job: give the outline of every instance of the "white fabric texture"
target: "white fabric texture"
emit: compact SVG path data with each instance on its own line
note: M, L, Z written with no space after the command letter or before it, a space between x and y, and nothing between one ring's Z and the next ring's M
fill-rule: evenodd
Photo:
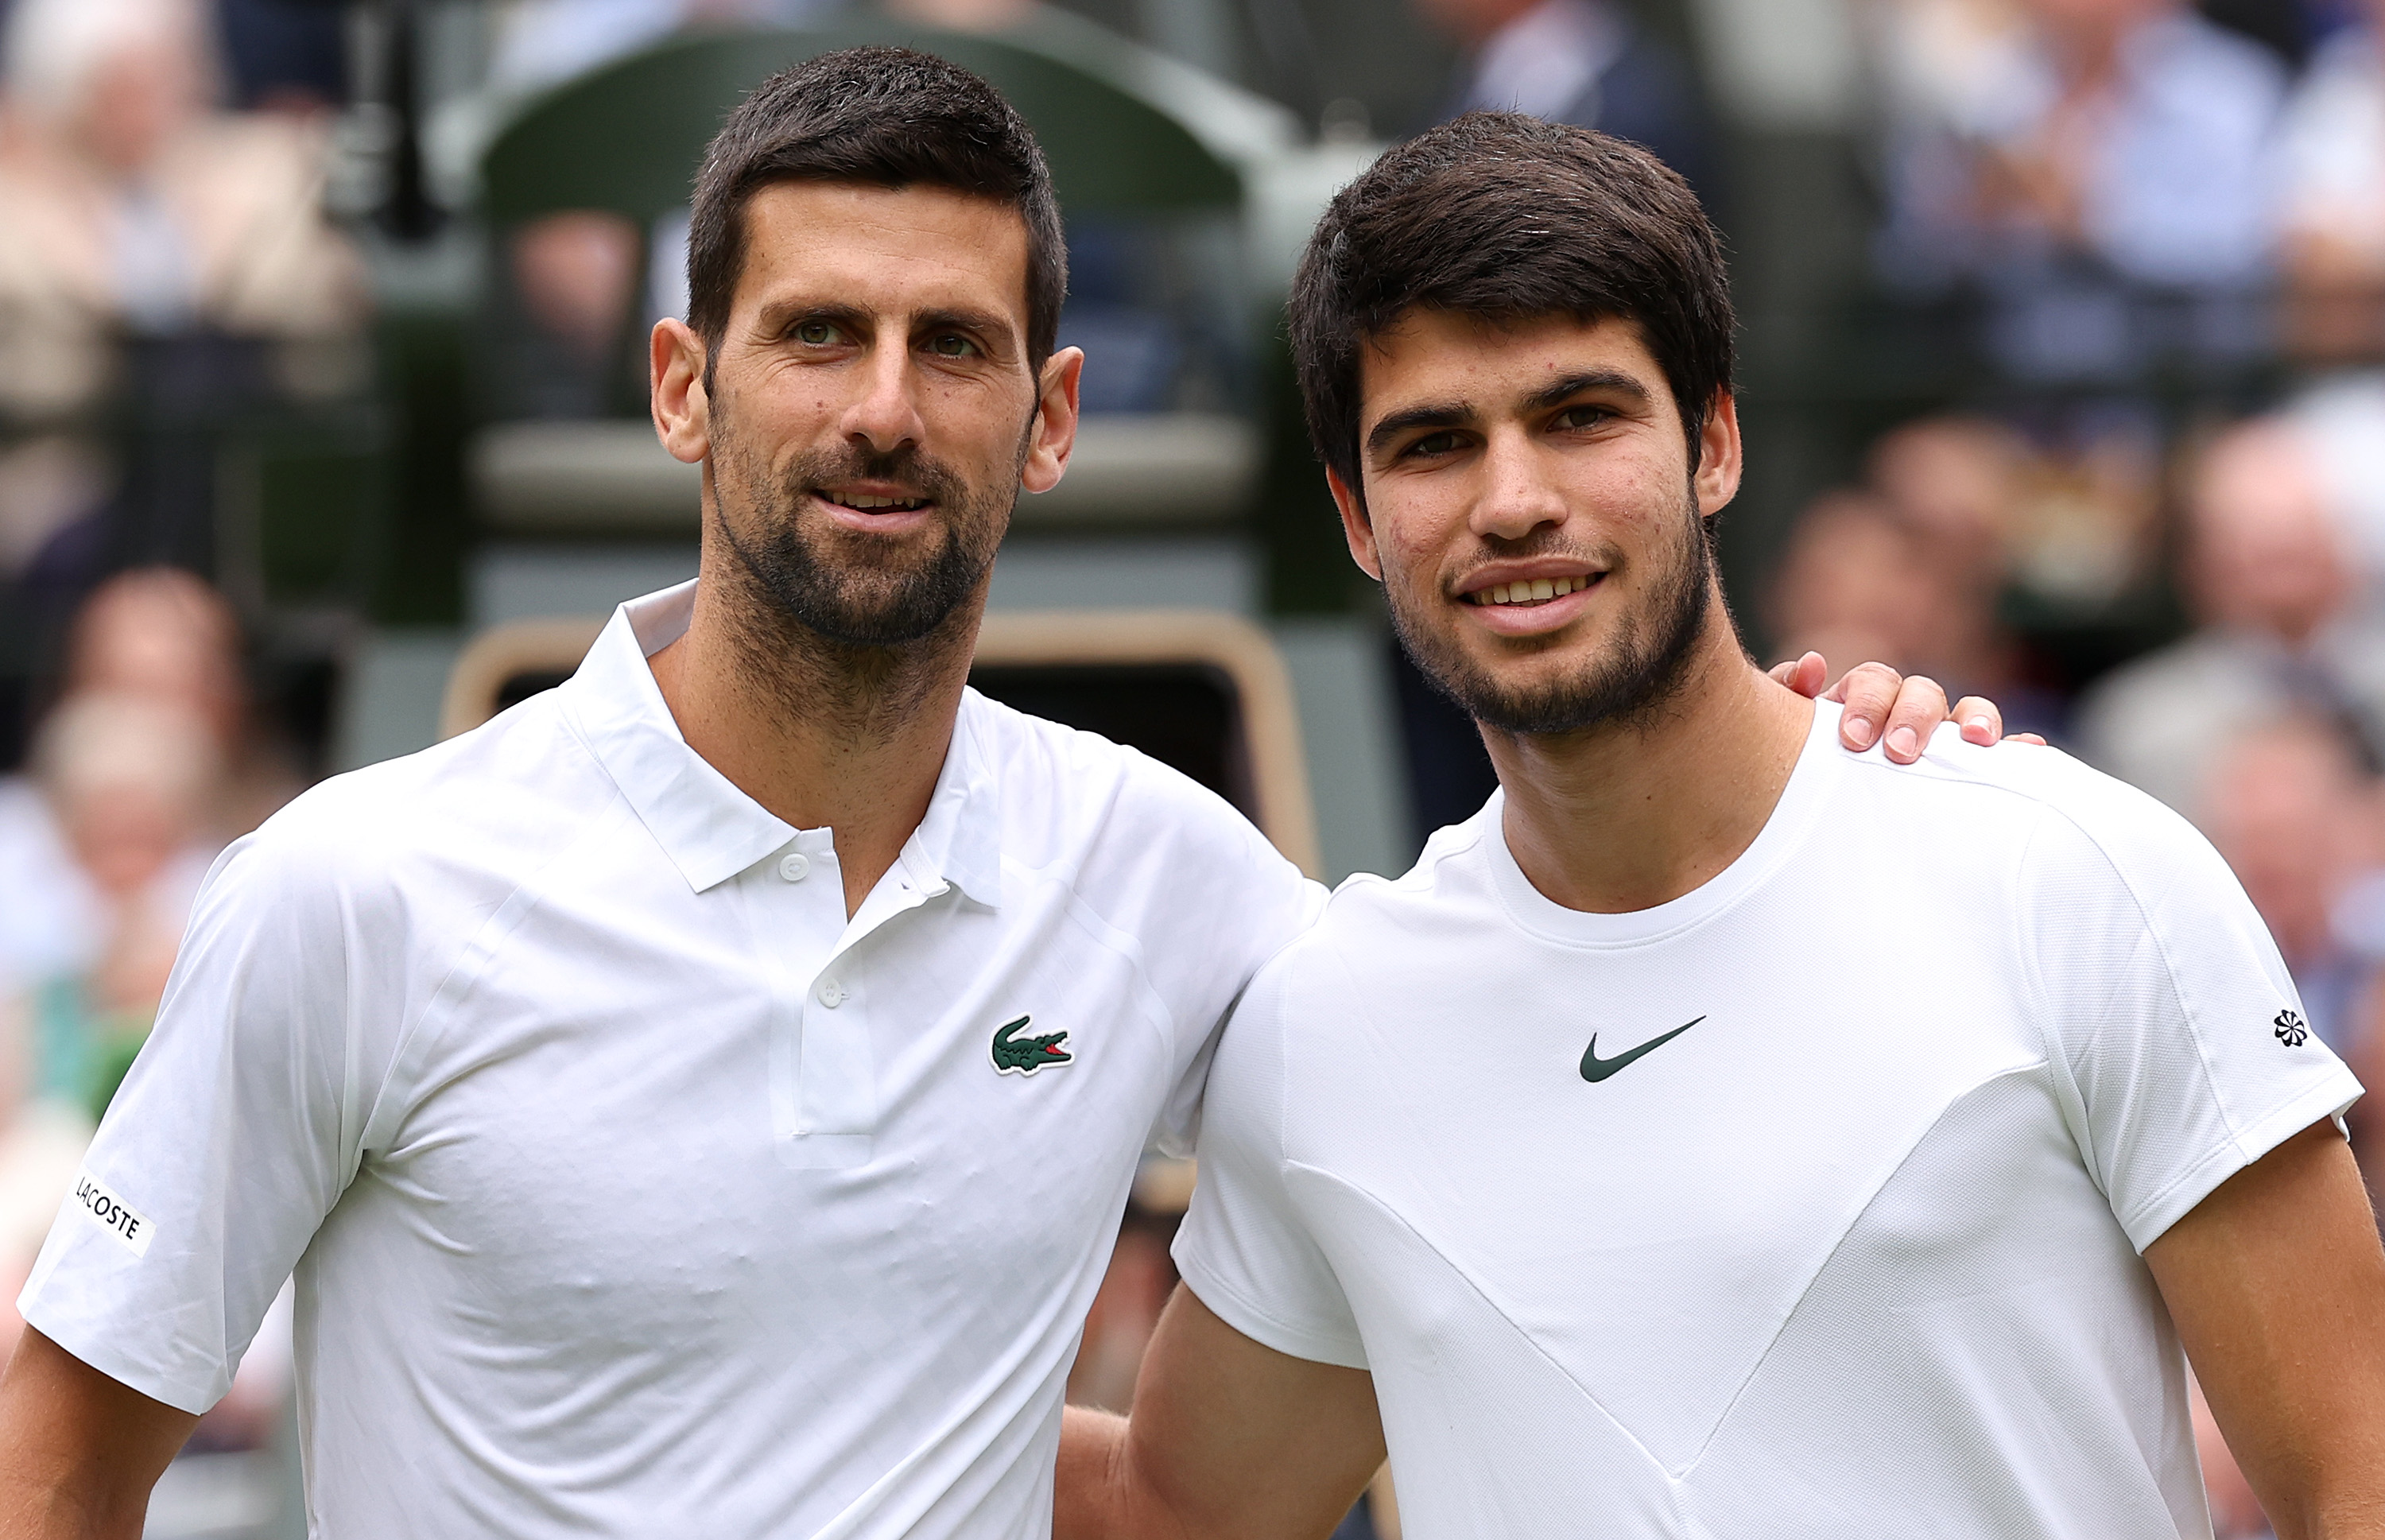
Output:
M1045 1535L1064 1377L1145 1143L1186 1144L1217 1023L1256 966L1312 918L1323 896L1221 800L1139 754L968 695L926 820L850 921L830 830L793 830L736 791L681 741L643 658L684 632L693 585L624 606L572 681L434 750L325 783L223 856L203 895L156 1029L101 1129L85 1171L143 1221L144 1253L70 1199L19 1302L26 1319L78 1357L149 1396L195 1412L219 1398L281 1283L296 1268L296 1347L311 1525L327 1537ZM1072 1058L1002 1073L993 1039L1018 1017Z
M1233 1018L1210 1080L1199 1186L1176 1253L1189 1285L1230 1325L1281 1352L1372 1371L1409 1533L1436 1536L2011 1535L2109 1540L2207 1533L2176 1340L2139 1253L2230 1173L2356 1098L2358 1084L2316 1038L2293 1032L2294 991L2272 944L2216 853L2160 804L2050 749L1967 746L1946 728L1914 770L1836 750L1837 708L1821 707L1789 786L1758 839L1723 873L1682 898L1637 914L1580 914L1546 900L1518 870L1500 832L1501 802L1436 838L1405 878L1345 883L1318 926L1263 970Z

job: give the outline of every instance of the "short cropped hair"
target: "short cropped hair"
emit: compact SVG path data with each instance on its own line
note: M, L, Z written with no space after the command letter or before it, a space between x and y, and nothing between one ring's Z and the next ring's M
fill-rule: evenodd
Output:
M1054 350L1067 283L1067 255L1061 218L1042 147L1014 107L983 79L943 59L905 47L862 46L827 53L784 69L761 84L733 110L708 147L695 182L688 244L689 324L705 341L708 357L718 353L744 260L746 205L761 187L788 181L855 183L889 188L935 187L1007 204L1018 212L1028 232L1027 344L1030 369L1039 370Z
M1678 402L1694 466L1707 410L1732 381L1734 318L1720 240L1686 182L1647 151L1603 133L1510 112L1473 112L1394 147L1335 196L1305 251L1290 303L1290 335L1308 424L1319 457L1358 493L1361 349L1413 310L1447 311L1501 323L1564 314L1588 321L1617 317L1636 323Z

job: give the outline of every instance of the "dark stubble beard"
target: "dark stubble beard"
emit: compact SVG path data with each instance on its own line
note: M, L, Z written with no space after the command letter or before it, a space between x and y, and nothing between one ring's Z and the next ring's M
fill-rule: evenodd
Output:
M743 570L744 586L779 615L830 643L864 649L897 646L932 635L970 598L991 566L1017 496L1017 474L1025 458L1025 440L1008 482L972 489L949 466L907 445L884 455L850 445L805 453L780 474L728 446L730 467L754 522L743 534L727 518L719 519L720 534ZM865 480L892 481L913 488L937 507L942 538L925 557L890 563L869 539L833 527L807 532L804 525L812 492L825 485Z
M1390 613L1400 643L1429 681L1477 721L1494 730L1521 734L1553 734L1650 720L1680 690L1708 618L1712 560L1711 537L1692 493L1685 505L1685 521L1637 613L1626 617L1613 645L1577 673L1532 688L1514 688L1473 660L1452 635L1406 612L1405 599L1394 595ZM1517 550L1517 555L1551 555L1555 548Z

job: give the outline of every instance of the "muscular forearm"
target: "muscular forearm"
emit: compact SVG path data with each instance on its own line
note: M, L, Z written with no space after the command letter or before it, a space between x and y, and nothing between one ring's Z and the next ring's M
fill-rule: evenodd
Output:
M138 1540L143 1534L149 1491L197 1420L189 1414L151 1400L89 1368L35 1331L25 1330L0 1382L0 1540Z

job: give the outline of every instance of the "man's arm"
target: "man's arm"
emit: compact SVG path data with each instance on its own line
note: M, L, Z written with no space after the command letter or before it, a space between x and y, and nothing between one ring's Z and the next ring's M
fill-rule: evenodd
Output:
M1384 1459L1384 1444L1370 1374L1287 1356L1254 1341L1222 1321L1187 1288L1180 1287L1164 1314L1136 1383L1131 1421L1073 1409L1065 1415L1057 1479L1055 1540L1324 1540L1346 1513Z
M145 1396L85 1364L31 1328L26 1328L0 1378L0 1540L139 1540L150 1492L198 1420L194 1416Z
M2385 1536L2385 1258L2356 1164L2330 1121L2303 1132L2224 1183L2152 1244L2144 1253L2218 1423L2280 1540Z

